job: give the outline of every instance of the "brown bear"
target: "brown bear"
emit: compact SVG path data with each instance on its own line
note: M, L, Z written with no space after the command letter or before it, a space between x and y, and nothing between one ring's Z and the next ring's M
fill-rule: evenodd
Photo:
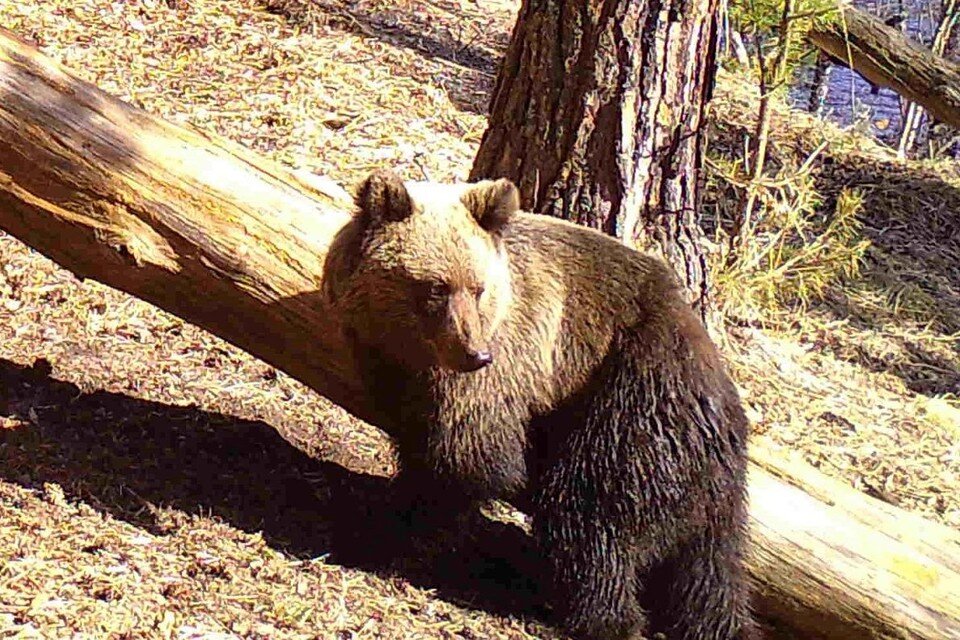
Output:
M428 509L460 510L490 498L505 499L530 512L534 538L548 568L550 601L566 630L581 638L638 638L659 633L669 639L708 640L755 638L741 556L745 535L746 421L737 393L710 338L682 295L668 265L598 232L552 218L519 211L518 189L508 180L458 184L405 183L393 172L377 171L362 183L357 194L358 213L332 250L328 294L344 315L346 336L383 427L396 439L401 470L397 476Z

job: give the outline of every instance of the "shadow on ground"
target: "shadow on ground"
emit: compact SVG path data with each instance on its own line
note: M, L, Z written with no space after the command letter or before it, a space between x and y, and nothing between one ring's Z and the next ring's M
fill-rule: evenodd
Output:
M825 210L832 210L837 195L843 187L858 188L864 195L862 211L863 233L871 243L859 280L834 289L827 306L835 316L865 331L876 330L888 323L897 324L909 319L919 324L929 322L933 333L946 338L941 345L894 335L886 338L897 347L898 357L888 358L871 353L865 348L858 348L857 361L875 371L897 374L912 391L925 394L960 393L960 340L949 344L949 335L960 333L960 215L960 190L933 172L888 162L827 162L818 175L818 189L825 197ZM880 304L864 304L864 297L855 298L851 292L867 293L866 299L880 301Z
M32 488L47 482L59 483L67 495L158 535L164 532L148 505L174 508L190 514L212 515L246 532L261 531L270 546L301 558L329 554L332 562L389 575L398 575L419 586L437 589L439 596L452 602L502 615L544 616L535 599L528 540L519 528L476 516L456 551L390 547L384 506L390 503L390 485L386 478L353 472L338 465L309 458L264 422L244 420L192 408L167 405L102 391L84 394L76 385L54 379L45 360L26 367L0 359L0 415L18 418L28 424L0 432L0 478ZM373 529L363 521L366 513L376 514L378 528ZM364 544L364 530L375 535L377 545Z

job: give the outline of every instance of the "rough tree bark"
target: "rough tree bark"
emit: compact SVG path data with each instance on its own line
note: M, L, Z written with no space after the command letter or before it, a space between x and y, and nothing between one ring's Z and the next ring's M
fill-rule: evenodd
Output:
M653 249L664 255L687 286L693 303L706 302L707 282L698 216L704 113L711 88L715 42L715 0L524 0L495 88L489 121L470 178L509 177L519 185L525 208L600 229L642 249Z
M323 298L325 267L336 237L351 214L351 203L339 187L297 180L282 169L237 146L173 126L106 95L0 31L0 227L78 275L99 280L152 303L223 338L293 376L363 419L372 416L340 337L340 316ZM949 529L858 493L803 465L783 466L754 445L750 475L750 547L748 565L762 615L782 628L804 633L803 638L960 638L960 536Z
M925 108L932 118L960 129L960 65L937 55L906 37L898 30L883 23L880 19L848 6L843 9L843 18L813 29L808 36L811 43L829 55L838 63L850 67L873 84L889 88Z
M813 76L811 80L810 91L807 108L809 112L819 117L821 115L829 86L828 80L830 63L828 57L823 53L819 51L813 70Z

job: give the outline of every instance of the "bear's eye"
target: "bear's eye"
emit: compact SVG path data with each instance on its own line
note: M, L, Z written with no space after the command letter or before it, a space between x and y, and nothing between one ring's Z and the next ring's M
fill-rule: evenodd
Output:
M434 298L441 298L449 296L451 290L449 285L445 282L439 281L433 281L429 283L427 288L429 297Z

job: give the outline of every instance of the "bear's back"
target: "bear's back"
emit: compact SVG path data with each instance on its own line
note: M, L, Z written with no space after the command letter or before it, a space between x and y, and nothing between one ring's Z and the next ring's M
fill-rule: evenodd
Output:
M665 305L682 304L682 291L670 267L662 259L634 250L605 234L565 221L540 214L518 213L513 217L503 236L515 280L514 286L525 290L542 304L556 304L558 295L573 316L582 316L591 323L622 327L636 325Z
M616 333L644 327L657 333L674 331L667 318L677 316L666 309L688 307L670 268L660 259L634 250L599 232L548 216L517 212L504 231L503 239L509 259L514 304L498 339L511 363L499 372L512 377L511 385L526 389L536 399L533 410L554 406L586 385L596 368L608 354Z

